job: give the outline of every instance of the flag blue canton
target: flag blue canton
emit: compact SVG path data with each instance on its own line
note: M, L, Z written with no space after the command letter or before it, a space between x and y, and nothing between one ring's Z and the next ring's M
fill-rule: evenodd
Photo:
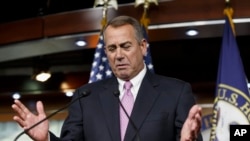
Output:
M110 67L108 61L107 57L104 50L104 43L102 35L101 36L100 34L99 39L97 46L95 50L94 59L93 58L92 68L90 74L89 83L90 83L104 79L111 77L113 75ZM149 44L147 42L147 53L144 57L144 60L147 67L151 72L154 72L154 68L152 62L150 50ZM148 38L147 33L144 27L142 27L144 32L144 37L148 42Z
M218 69L216 89L216 97L214 103L213 120L210 139L212 141L223 141L230 140L229 129L230 125L246 124L250 124L250 105L249 90L247 86L247 77L246 77L237 44L233 31L229 21L229 17L226 17L225 21L222 45Z
M104 50L104 43L102 35L99 36L99 41L95 50L94 59L92 65L92 70L91 68L89 83L90 83L104 79L108 78L112 76L112 72L108 62L108 60Z

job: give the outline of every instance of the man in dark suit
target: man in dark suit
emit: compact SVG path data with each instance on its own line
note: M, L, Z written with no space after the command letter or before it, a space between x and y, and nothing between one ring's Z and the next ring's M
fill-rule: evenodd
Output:
M180 80L150 73L146 67L143 58L147 51L146 41L143 37L143 32L138 21L133 18L126 16L119 16L109 22L103 31L105 46L105 51L107 55L109 63L115 77L85 85L76 90L73 99L77 99L83 91L90 90L92 94L77 101L69 107L69 113L62 128L60 139L56 137L53 133L48 132L48 121L44 122L32 129L27 134L33 139L39 141L69 140L78 141L169 141L186 141L203 140L200 133L201 121L201 108L195 103L190 84ZM22 128L26 129L46 116L41 102L37 102L37 115L32 114L20 101L16 100L12 107L16 111L18 115L12 118L19 123ZM132 111L120 108L120 102L126 94L123 85L128 82L133 86L128 90L133 100ZM120 112L124 112L128 114L126 118L131 120L125 124L125 133L121 133ZM126 109L126 104L123 105Z

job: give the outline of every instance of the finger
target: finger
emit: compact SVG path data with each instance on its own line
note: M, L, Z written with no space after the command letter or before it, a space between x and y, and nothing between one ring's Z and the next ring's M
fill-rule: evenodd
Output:
M24 120L26 119L26 115L30 114L31 112L18 100L13 101L16 103L12 105L12 107L17 113L20 117L21 118Z
M193 120L192 127L192 129L191 129L193 133L194 136L197 136L199 132L200 126L199 121L197 120Z
M26 126L25 122L18 116L14 116L13 119L15 121L19 124L22 128Z
M196 114L198 110L198 105L193 105L195 106L192 106L190 110L188 116L189 121L190 120L194 119Z
M201 128L202 120L202 109L203 108L199 107L197 113L195 114L195 118L199 128L200 126Z
M191 134L193 137L197 137L198 134L200 130L201 126L202 109L200 106L196 105L194 105L191 109L189 113L189 116L188 117L191 123L190 122L191 128Z
M13 104L12 107L13 110L17 113L20 118L24 119L25 117L25 115L23 111L17 104Z
M16 100L14 101L17 106L21 109L22 109L22 111L26 113L30 113L30 112L22 102L18 100Z
M201 126L202 122L202 118L201 111L202 110L198 109L197 114L196 112L194 123L194 125L193 129L194 127L193 131L194 129L194 134L195 138L197 138L199 133L200 133Z
M38 101L36 106L37 108L38 115L44 115L45 117L45 113L43 103L40 101Z
M198 122L200 126L202 119L202 114L201 113L197 113L195 116L195 118Z

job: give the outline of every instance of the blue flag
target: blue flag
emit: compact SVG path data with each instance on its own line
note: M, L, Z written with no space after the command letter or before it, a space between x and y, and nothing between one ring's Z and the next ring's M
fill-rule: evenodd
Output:
M231 17L226 16L224 28L223 38L218 69L216 89L216 93L214 103L213 115L212 126L210 137L210 141L230 141L229 129L230 125L249 124L250 122L250 105L249 90L247 86L247 77L246 77L237 44L229 19Z
M107 57L104 50L104 43L102 35L99 36L99 41L96 48L92 65L92 68L90 74L89 83L90 83L104 79L111 77L113 75L110 67L108 61ZM146 65L150 71L154 72L154 70L152 62L151 55L150 51L149 44L147 44L147 53L145 57L144 55L144 60ZM147 33L144 27L143 28L144 33L144 37L147 41L148 39Z

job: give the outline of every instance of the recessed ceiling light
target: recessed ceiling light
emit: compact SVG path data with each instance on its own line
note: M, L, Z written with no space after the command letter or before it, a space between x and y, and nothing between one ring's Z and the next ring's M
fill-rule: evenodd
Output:
M72 91L69 91L65 92L65 95L68 97L72 97L73 96L73 92Z
M194 36L198 35L199 32L198 31L194 29L189 29L191 30L187 30L186 33L187 36Z
M46 81L51 77L51 73L49 72L42 72L38 74L35 76L35 78L36 80L41 82L45 82Z
M22 96L18 93L14 93L12 96L13 99L20 99L21 97Z
M82 47L86 45L86 42L83 40L78 40L78 42L77 40L75 44L78 46Z

